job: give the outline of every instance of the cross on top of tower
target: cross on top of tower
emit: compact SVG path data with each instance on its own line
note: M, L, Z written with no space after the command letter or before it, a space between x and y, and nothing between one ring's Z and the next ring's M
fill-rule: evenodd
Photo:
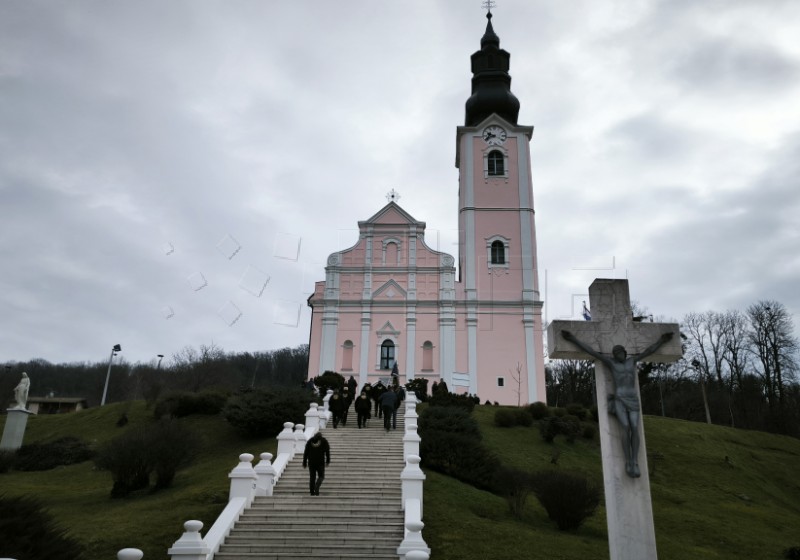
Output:
M491 17L491 9L495 7L496 7L496 2L493 0L484 0L482 3L482 8L487 10L487 17Z
M396 191L393 189L388 193L387 193L386 197L389 202L395 202L400 199L400 194Z

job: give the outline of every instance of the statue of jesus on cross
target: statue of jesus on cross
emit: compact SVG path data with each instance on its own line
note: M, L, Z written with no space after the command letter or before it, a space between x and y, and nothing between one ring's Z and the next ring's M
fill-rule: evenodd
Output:
M564 339L572 343L591 356L604 363L611 373L614 380L614 393L608 397L609 412L615 415L623 428L621 438L626 461L625 468L627 474L635 479L641 476L638 460L640 441L638 428L640 416L640 407L638 391L635 384L637 372L636 367L637 362L654 353L662 346L673 338L673 332L663 333L657 341L639 353L628 356L625 347L621 345L615 345L612 350L612 358L595 350L577 338L569 330L561 330Z

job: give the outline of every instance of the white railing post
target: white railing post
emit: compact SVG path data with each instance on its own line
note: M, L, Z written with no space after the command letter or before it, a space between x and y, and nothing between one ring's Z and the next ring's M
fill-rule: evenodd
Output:
M429 560L430 556L427 552L419 550L413 550L405 554L404 559L407 560Z
M405 433L403 437L403 455L404 459L410 456L419 456L421 437L418 435L416 423L408 424L407 422L405 429Z
M320 430L320 412L318 409L319 403L311 402L305 416L305 428L309 438L316 432Z
M294 428L295 448L295 453L304 453L306 441L305 428L304 424L296 424Z
M419 466L421 460L418 455L410 455L405 457L406 465L401 474L401 497L403 510L409 500L417 500L419 503L419 510L420 520L422 517L423 491L423 482L427 478Z
M252 463L254 456L248 453L244 453L239 456L239 464L228 474L231 481L229 497L229 501L239 498L244 498L248 507L254 498L257 476L254 469Z
M320 423L320 428L324 430L327 426L327 423L331 421L332 414L329 409L329 402L333 394L333 390L328 389L326 394L323 398L323 409L320 413L319 419Z
M138 549L132 548L126 548L119 551L118 550L117 557L118 560L141 560L144 555L142 551Z
M209 553L209 548L200 536L199 532L203 526L203 522L196 520L191 520L184 523L185 532L173 545L167 552L170 556L172 560L206 560Z
M278 456L284 454L288 454L290 459L294 456L295 444L295 437L293 431L294 424L291 422L287 422L283 424L284 428L279 434L276 439L278 440L277 451Z
M405 516L405 536L397 550L397 554L402 557L408 558L408 553L415 551L422 551L430 555L430 549L427 545L422 536L422 531L424 524L421 520L421 503L417 500L412 499L407 501Z
M276 472L271 463L273 456L271 453L260 453L260 462L254 467L257 477L255 496L272 496Z

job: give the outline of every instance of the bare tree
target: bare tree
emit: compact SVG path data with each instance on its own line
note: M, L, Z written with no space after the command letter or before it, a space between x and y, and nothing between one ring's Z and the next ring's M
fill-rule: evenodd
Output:
M780 302L762 300L748 308L747 312L750 322L751 351L756 359L764 385L769 406L773 408L782 404L785 396L785 383L787 379L793 379L797 368L798 340L794 337L791 316Z

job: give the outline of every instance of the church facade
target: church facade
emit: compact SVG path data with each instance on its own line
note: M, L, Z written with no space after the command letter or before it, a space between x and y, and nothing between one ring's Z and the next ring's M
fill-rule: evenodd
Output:
M459 218L458 269L453 256L431 249L424 242L425 224L411 216L393 200L367 220L359 222L359 240L353 247L329 255L323 282L317 282L308 303L312 310L309 358L309 377L331 370L356 378L360 384L388 377L396 364L401 383L419 377L446 382L451 391L476 394L482 399L512 405L546 401L543 350L542 309L539 288L530 157L531 126L518 125L519 102L510 90L509 53L501 49L489 15L480 50L472 54L472 94L466 103L465 125L457 127L456 165L459 170L458 214Z

